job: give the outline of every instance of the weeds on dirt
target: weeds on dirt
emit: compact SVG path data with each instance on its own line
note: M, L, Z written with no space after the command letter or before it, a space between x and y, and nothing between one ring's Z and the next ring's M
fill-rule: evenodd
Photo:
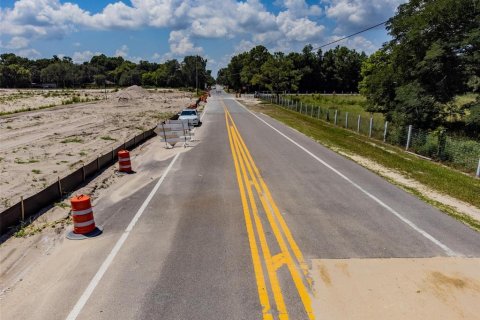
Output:
M78 137L69 137L71 138L67 138L61 141L61 143L65 143L63 144L70 143L82 143L84 142L83 139L82 139Z
M1 200L1 204L6 208L9 208L11 203L10 204L10 199L6 198L2 198Z
M109 136L102 136L101 138L102 140L111 141L116 141L118 140Z
M24 112L41 110L51 108L57 106L54 104L51 104L47 105L41 106L37 108L31 108L31 107L20 109L15 110L11 111L2 111L0 112L0 116L2 116L14 114Z
M25 160L19 158L15 158L14 162L17 164L27 164L39 162L40 161L32 158Z
M63 228L68 225L72 223L71 216L66 216L68 217L63 218L50 222L38 223L32 224L31 221L22 221L20 225L19 225L14 233L14 237L21 238L32 236L41 232L48 227L53 229L58 228Z
M56 207L65 208L70 208L70 205L68 203L64 202L58 202L54 203L55 208Z
M37 169L32 169L31 171L35 174L40 174L41 172L41 170Z

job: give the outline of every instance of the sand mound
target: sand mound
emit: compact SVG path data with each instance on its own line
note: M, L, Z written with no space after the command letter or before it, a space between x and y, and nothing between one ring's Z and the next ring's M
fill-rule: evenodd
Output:
M138 99L143 98L149 95L149 92L145 89L139 86L135 85L134 85L120 91L113 96L119 101L126 101Z

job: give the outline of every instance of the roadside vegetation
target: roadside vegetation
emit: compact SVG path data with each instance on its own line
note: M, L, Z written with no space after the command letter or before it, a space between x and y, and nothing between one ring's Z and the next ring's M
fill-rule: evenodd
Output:
M480 197L478 196L480 188L480 180L437 163L422 159L404 152L402 149L379 142L357 134L353 132L333 125L322 120L319 120L263 102L257 110L280 121L312 138L331 149L346 155L357 155L373 161L386 168L391 169L434 190L480 208ZM429 199L414 189L404 188L408 191L435 205L448 214L480 231L480 222L464 214L458 212L454 209Z
M468 136L460 130L446 130L443 126L434 130L421 129L414 127L412 133L412 137L409 150L413 152L471 174L475 174L480 156L480 140ZM382 113L371 113L365 110L367 99L361 95L349 95L295 94L293 95L283 95L283 98L290 102L291 106L304 113L306 112L305 105L314 116L318 113L322 114L321 118L326 118L324 114L329 113L330 122L333 122L334 112L338 112L337 122L338 126L345 126L345 117L348 111L349 121L349 128L369 136L369 119L373 116L372 129L372 137L383 140L386 119ZM387 138L388 143L404 147L406 143L408 128L389 123ZM475 99L474 94L466 94L455 97L452 102L455 108L461 108ZM449 125L466 120L465 117L456 116L444 121ZM357 127L358 116L360 116L360 128ZM299 107L303 105L303 110Z
M268 92L276 95L302 93L306 94L319 93L326 94L359 93L364 97L354 96L336 100L338 109L368 116L371 111L377 119L382 117L392 125L399 128L411 125L416 129L439 133L443 131L455 136L480 141L480 36L476 1L460 0L410 1L399 6L395 16L386 23L386 28L392 40L386 43L376 52L369 56L362 52L339 46L323 51L307 44L301 52L282 53L278 52L270 53L265 47L259 46L233 57L227 67L219 70L217 82L235 91ZM311 99L329 106L332 102L329 96L316 96ZM305 102L309 101L310 97L302 96Z

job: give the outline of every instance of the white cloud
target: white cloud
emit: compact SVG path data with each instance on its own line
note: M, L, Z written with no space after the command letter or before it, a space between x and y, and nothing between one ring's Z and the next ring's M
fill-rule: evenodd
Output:
M337 28L334 30L338 33L347 32L354 30L358 30L358 28L367 27L386 20L392 16L399 5L406 2L406 0L372 0L368 1L360 0L329 0L330 4L326 8L326 15L330 18L335 19L337 23Z
M86 61L90 61L93 56L102 54L99 52L97 52L93 53L92 51L88 50L81 52L74 52L73 56L72 57L73 62L78 63L82 63Z
M171 31L169 38L170 49L171 53L175 56L182 55L195 54L199 54L203 52L203 48L195 46L191 40L189 34L183 31Z
M41 55L40 52L35 49L23 49L16 52L17 55L31 59L37 58Z
M120 46L122 47L116 50L114 55L117 57L121 57L126 58L128 56L128 52L129 50L128 46L124 44L124 45Z
M368 54L371 54L377 50L382 44L376 44L362 36L354 36L356 37L346 39L336 43L324 48L324 50L328 50L338 45L347 47L351 49L354 49L360 52L363 51ZM327 41L335 41L340 39L345 36L334 36L330 37Z
M182 52L198 52L202 49L193 45L193 38L232 38L238 36L253 37L258 34L271 34L276 31L281 36L298 41L304 41L318 37L323 27L306 16L320 15L321 11L320 7L316 5L310 6L303 0L284 0L284 6L286 10L276 15L268 11L260 0L247 0L243 1L225 0L220 4L215 0L205 0L201 2L196 0L131 0L129 4L119 1L107 5L99 12L93 14L81 8L76 4L54 0L17 0L12 8L4 8L0 12L2 30L7 30L5 34L12 37L37 38L62 38L67 34L83 28L92 29L135 29L145 27L170 28L172 33L169 42L174 54Z
M22 49L28 47L29 43L29 40L26 38L18 36L13 36L15 37L12 37L5 47L5 48L10 49L15 49L13 50Z
M296 17L314 16L318 16L322 14L322 9L317 5L313 5L311 6L307 4L305 0L284 0L282 4L287 10L290 14Z
M170 32L169 41L170 51L167 55L154 55L154 59L178 57L182 55L203 53L203 48L195 42L202 38L245 39L237 47L252 47L253 43L265 45L271 49L288 51L297 50L308 43L319 44L326 41L325 28L321 23L321 18L335 19L337 27L334 32L337 36L385 20L393 14L397 6L407 0L323 0L311 5L305 0L277 0L281 10L277 13L270 12L260 0L224 0L220 2L216 0L145 0L117 1L107 5L97 13L92 13L81 8L82 2L78 4L56 0L18 0L9 8L0 8L0 28L4 37L4 45L19 50L27 48L30 41L38 39L61 38L69 34L83 29L98 30L137 29L149 27L156 28L167 28ZM360 40L350 39L348 43L368 51L375 45L364 38ZM114 55L128 57L128 48L126 44L117 50ZM88 56L90 51L76 52L79 61ZM73 46L81 46L75 42Z
M277 22L279 29L287 39L297 41L313 41L319 39L322 35L324 28L323 26L320 26L315 22L307 18L301 18L295 19L288 11L279 13L277 18Z

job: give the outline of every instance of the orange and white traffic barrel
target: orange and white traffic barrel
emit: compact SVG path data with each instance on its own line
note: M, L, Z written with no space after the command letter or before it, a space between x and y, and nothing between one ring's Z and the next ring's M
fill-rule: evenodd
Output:
M126 150L121 150L118 152L119 172L133 173L131 172L133 172L131 164L129 152Z
M96 236L102 233L102 230L96 227L93 214L93 210L91 204L90 197L86 195L80 195L74 197L70 199L71 205L71 211L73 222L73 230L67 234L67 238L74 240L83 239Z

